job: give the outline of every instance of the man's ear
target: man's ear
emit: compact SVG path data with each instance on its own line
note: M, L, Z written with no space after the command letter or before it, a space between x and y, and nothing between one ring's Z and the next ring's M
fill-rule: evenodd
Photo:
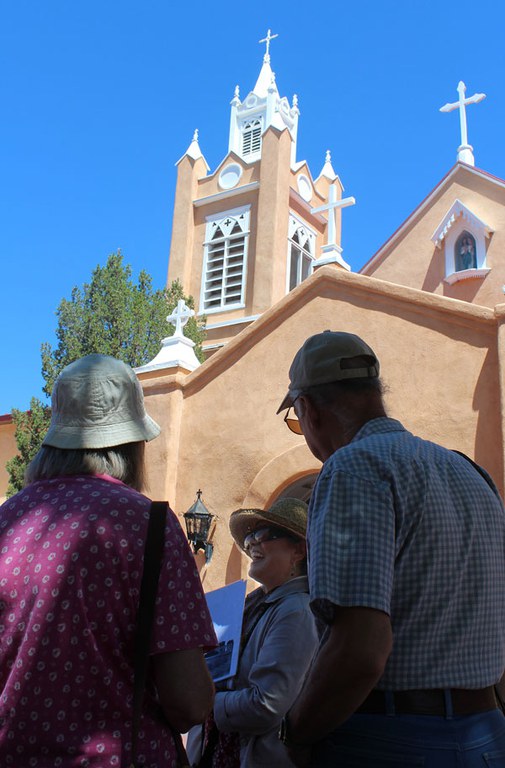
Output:
M300 415L305 417L311 425L318 426L321 420L320 411L314 403L312 399L307 395L303 394L299 396L298 401L300 404Z

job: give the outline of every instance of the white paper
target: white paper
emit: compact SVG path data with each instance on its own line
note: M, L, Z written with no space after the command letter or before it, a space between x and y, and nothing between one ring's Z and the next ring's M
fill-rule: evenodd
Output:
M204 654L212 677L215 682L230 678L236 674L238 663L246 587L246 580L241 580L205 594L219 644L217 648Z

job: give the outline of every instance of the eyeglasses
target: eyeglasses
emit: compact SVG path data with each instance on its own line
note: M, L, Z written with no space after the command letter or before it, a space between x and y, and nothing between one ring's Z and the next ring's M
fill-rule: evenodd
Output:
M298 435L303 435L303 431L300 423L294 409L290 407L287 411L284 420L289 429L294 433ZM289 416L291 411L293 411L293 416Z
M287 532L281 529L277 529L269 527L264 527L249 533L244 537L243 548L247 554L251 544L261 544L265 542L271 541L284 538L295 538Z

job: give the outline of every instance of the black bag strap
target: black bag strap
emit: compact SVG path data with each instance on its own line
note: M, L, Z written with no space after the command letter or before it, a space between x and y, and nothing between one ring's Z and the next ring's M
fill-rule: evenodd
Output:
M134 685L132 731L132 759L131 768L137 768L137 744L149 659L149 650L153 624L155 603L165 540L164 534L168 508L168 502L156 502L152 501L151 506L144 556L144 565L140 593L136 632L136 638L134 656ZM189 761L183 745L181 735L168 723L176 749L178 761L180 768L189 768Z
M164 532L168 506L168 502L152 502L151 507L144 556L144 563L139 602L134 653L134 685L132 731L132 767L136 768L138 731L139 730L149 658L149 650L154 614L154 609L164 544Z
M496 496L501 499L498 491L492 479L488 473L478 464L466 454L456 449L452 449L452 452L457 454L466 459L483 478L489 486L493 491Z

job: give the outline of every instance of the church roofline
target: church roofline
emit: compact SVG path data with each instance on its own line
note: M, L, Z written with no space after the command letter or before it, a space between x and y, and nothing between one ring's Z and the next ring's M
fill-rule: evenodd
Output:
M499 317L505 314L505 305L498 305L493 309L409 287L402 286L372 277L349 272L329 266L323 266L264 313L219 349L197 369L188 375L183 385L188 394L193 394L225 371L259 341L278 327L313 298L320 297L339 299L339 287L345 295L350 294L367 296L367 305L371 306L374 295L378 296L380 306L384 306L383 298L387 298L388 313L396 307L401 311L424 313L428 315L441 314L456 324L475 324L494 325ZM329 293L328 289L334 289L334 294Z
M458 161L445 175L441 180L428 194L406 219L402 222L396 230L364 265L359 271L359 274L365 274L368 269L378 264L387 254L391 250L406 228L417 220L425 210L440 193L444 187L448 185L457 174L462 171L483 179L505 189L505 180L491 174L485 171Z

